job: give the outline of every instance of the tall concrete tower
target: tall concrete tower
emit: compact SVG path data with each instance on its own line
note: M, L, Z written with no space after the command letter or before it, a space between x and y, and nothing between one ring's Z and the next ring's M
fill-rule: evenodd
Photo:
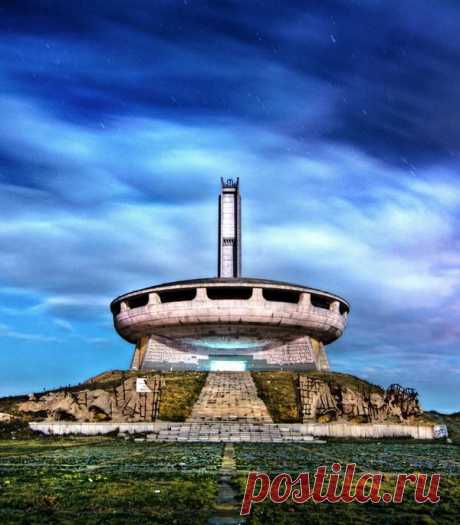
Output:
M218 249L218 277L235 278L240 277L241 271L241 200L239 190L239 177L236 182L232 179L225 180L221 178L221 191L219 197Z
M219 200L218 255L218 277L164 283L123 294L112 301L111 308L116 330L126 341L136 344L131 369L172 371L179 370L228 371L259 370L324 370L329 368L325 346L341 336L347 324L349 305L346 301L331 293L295 284L264 279L241 277L241 206L238 179L221 180Z

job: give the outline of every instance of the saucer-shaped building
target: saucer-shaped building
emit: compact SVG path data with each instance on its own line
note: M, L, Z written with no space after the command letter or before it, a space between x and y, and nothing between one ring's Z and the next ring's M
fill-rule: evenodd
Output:
M130 292L116 298L111 304L115 327L120 336L135 346L131 369L235 371L252 370L327 370L329 366L324 346L341 337L347 323L349 303L337 295L300 285L263 279L240 277L241 261L241 202L238 179L223 181L219 201L218 256L218 277L165 283Z

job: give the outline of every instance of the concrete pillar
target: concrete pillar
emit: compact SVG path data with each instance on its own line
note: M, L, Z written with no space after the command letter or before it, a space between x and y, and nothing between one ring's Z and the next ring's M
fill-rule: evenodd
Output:
M326 371L330 370L329 362L327 356L325 349L323 345L319 353L318 359L316 365L317 363L317 369L321 371Z
M154 292L150 292L152 293L149 293L149 299L148 304L151 305L160 304L161 302L160 298L158 293Z
M197 291L196 296L194 300L197 301L206 301L208 300L205 286L200 288L197 288Z
M252 301L260 303L265 301L264 297L263 296L262 288L253 288L252 295L250 301Z
M337 313L340 313L340 302L338 301L333 301L330 305L330 310Z
M313 351L314 359L317 370L329 370L329 364L325 348L325 345L321 342L313 338L310 338L311 343Z
M298 304L304 307L308 307L311 306L311 294L307 292L302 292L300 295L299 303Z
M140 338L137 342L136 347L134 352L131 365L131 369L138 370L142 368L143 361L148 348L149 340L148 336Z
M138 370L140 366L140 352L139 343L137 343L133 355L131 364L130 369L133 370Z

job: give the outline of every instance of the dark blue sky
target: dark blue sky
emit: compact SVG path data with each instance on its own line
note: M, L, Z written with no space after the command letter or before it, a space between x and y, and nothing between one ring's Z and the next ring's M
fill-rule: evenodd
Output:
M351 301L352 312L346 335L330 347L330 361L334 369L353 373L385 386L396 381L418 389L425 407L459 411L460 269L460 178L459 173L460 127L460 6L457 1L391 0L298 2L98 1L31 1L1 2L0 17L0 394L24 392L79 381L103 370L128 366L132 349L113 332L108 304L115 295L162 281L215 275L217 196L220 177L240 176L243 198L244 274L297 282L338 293Z

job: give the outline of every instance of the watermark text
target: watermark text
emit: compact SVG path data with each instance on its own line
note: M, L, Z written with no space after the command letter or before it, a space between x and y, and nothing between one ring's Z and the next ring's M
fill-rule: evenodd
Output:
M356 464L347 464L343 472L341 464L333 463L328 473L327 466L319 466L314 473L303 472L294 478L288 473L280 473L271 479L267 473L259 472L250 472L247 479L245 492L240 513L242 515L248 515L253 504L262 502L268 498L275 503L282 503L290 500L298 505L311 501L315 503L327 502L332 503L349 503L353 502L364 503L402 503L407 484L415 487L414 498L417 503L436 503L440 500L439 493L440 475L410 474L401 473L397 475L396 481L392 492L382 490L383 473L366 473L356 477Z

